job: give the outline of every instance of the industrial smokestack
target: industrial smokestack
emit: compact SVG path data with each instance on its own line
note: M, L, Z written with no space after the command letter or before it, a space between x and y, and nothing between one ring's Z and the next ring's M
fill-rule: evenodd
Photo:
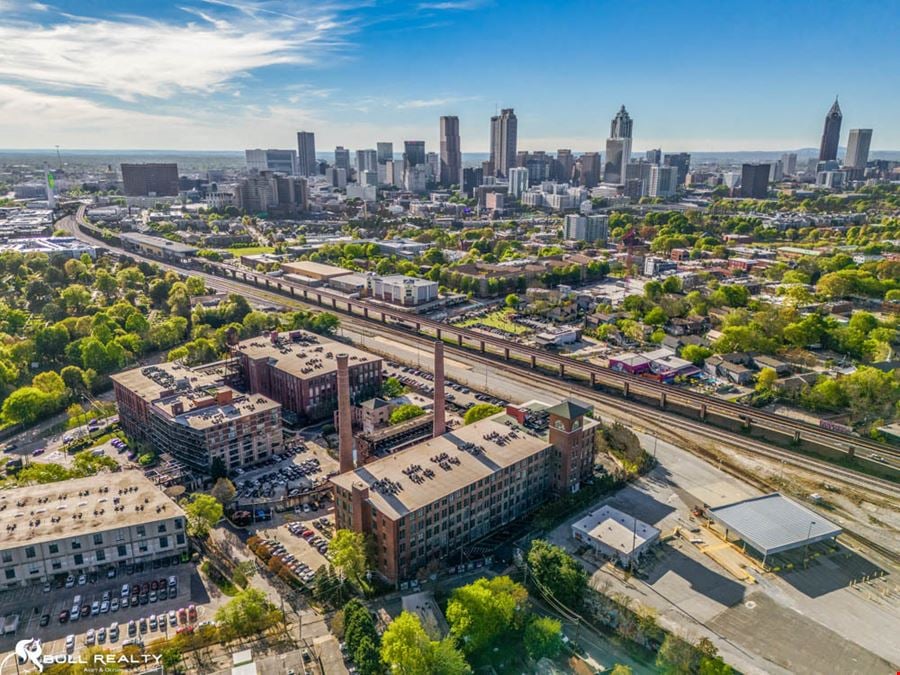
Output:
M433 427L433 438L441 437L446 431L445 418L445 392L444 373L443 342L439 338L434 344L434 394Z
M354 470L353 451L353 440L351 420L350 385L349 377L348 354L336 354L337 369L339 452L339 466L341 474Z

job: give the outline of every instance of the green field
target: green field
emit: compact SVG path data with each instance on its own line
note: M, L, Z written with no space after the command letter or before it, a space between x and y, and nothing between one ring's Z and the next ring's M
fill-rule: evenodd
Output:
M271 246L253 246L251 247L234 247L225 249L233 255L237 257L244 255L254 255L268 253L274 253L275 248Z
M453 323L453 325L464 328L480 326L485 326L498 329L514 335L523 335L530 332L529 328L515 323L509 319L507 310L498 310L477 318L473 318L460 322Z

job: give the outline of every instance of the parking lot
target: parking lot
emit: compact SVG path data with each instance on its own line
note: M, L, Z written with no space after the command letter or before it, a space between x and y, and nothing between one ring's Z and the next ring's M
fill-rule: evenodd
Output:
M0 637L0 652L10 651L18 640L31 637L41 639L46 653L62 653L68 650L65 636L74 635L74 652L88 645L85 638L90 631L93 644L120 644L129 639L147 640L162 637L188 623L188 607L194 605L194 623L211 619L214 610L208 606L210 599L192 563L152 569L148 564L142 573L120 574L113 578L101 577L94 583L76 584L69 588L52 586L49 592L40 585L11 589L0 594L0 604L5 615L19 614L21 618L17 633ZM119 636L111 634L112 624L119 624ZM72 618L75 605L79 608L78 619ZM175 613L175 626L171 623L170 611ZM182 622L179 616L179 609L185 609ZM128 624L134 620L133 635ZM122 588L126 583L128 587L127 596ZM165 615L165 621L159 622L159 615ZM67 616L67 620L60 622L61 616Z
M282 524L256 528L255 534L261 538L269 541L275 554L307 584L313 581L315 572L323 565L330 564L327 555L327 546L334 532L333 509L330 504L327 509L321 508L316 511L300 511L296 513L286 514L282 519Z
M290 438L286 443L286 452L250 470L241 470L234 480L237 489L236 498L244 503L255 499L266 500L297 496L305 491L318 486L325 482L329 476L337 473L338 463L320 445L297 438Z
M465 386L450 379L445 379L445 395L448 410L463 416L466 410L479 403L491 403L497 405L505 406L506 402L496 397L474 391ZM388 377L395 377L406 387L430 397L434 396L433 374L421 368L405 366L391 362L387 362L384 367Z

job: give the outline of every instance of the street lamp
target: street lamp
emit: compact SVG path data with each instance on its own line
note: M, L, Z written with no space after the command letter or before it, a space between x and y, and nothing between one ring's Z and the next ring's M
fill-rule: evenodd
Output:
M816 524L816 520L812 520L809 525L804 551L804 561L803 559L804 568L806 568L808 559L808 551L811 535L812 526Z

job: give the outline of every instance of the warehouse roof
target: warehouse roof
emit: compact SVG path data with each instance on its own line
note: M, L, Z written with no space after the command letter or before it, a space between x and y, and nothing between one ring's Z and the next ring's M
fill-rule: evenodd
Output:
M842 529L819 514L777 493L773 493L714 508L708 509L711 518L738 536L749 545L764 555L770 555L790 550L807 544L832 538L840 534Z

